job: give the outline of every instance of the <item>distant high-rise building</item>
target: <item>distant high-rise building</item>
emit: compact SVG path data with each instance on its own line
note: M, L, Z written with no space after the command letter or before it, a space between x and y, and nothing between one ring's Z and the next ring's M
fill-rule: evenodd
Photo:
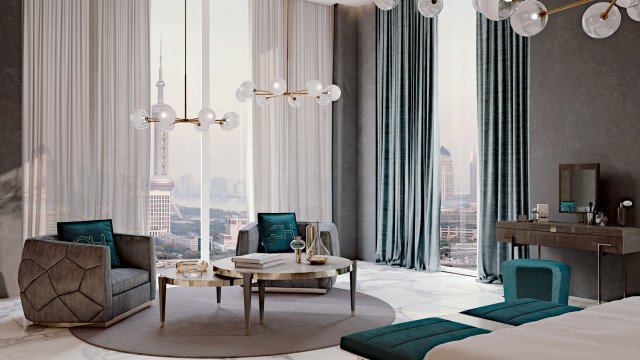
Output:
M477 202L477 174L478 176L477 169L477 156L476 151L471 151L470 154L470 193L469 200L472 202Z
M164 132L156 125L154 125L154 173L150 180L150 232L151 236L157 236L160 234L169 234L171 231L170 219L171 213L171 192L175 186L174 180L168 176L168 157L169 143L168 134ZM163 91L165 84L162 78L162 42L160 45L160 64L158 72L159 77L156 86L158 91L157 96L157 103L151 106L152 117L157 118L159 113L169 105L163 103Z
M199 198L200 190L200 186L193 174L185 174L179 178L176 191L176 196L184 198Z
M225 230L225 234L222 234L224 245L227 249L232 249L236 247L239 233L240 230L247 225L248 222L246 218L245 219L237 218L226 219Z
M454 191L454 170L453 161L449 150L444 147L441 147L441 200L449 200L454 199L455 194Z
M215 177L211 179L209 184L210 188L210 197L219 199L223 199L227 197L228 193L228 182L227 178L221 177Z

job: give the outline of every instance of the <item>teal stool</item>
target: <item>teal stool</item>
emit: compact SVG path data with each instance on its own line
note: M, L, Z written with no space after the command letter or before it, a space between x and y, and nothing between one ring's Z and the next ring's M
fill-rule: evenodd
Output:
M529 259L516 259L504 262L502 266L504 294L505 301L514 301L518 299L528 298L548 301L564 305L568 304L569 289L570 285L571 269L569 265L559 262L549 260Z

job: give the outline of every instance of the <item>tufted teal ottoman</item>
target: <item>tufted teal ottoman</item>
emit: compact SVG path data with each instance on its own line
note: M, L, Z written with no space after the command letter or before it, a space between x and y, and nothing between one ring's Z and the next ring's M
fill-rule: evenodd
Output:
M348 335L341 338L340 348L359 357L374 360L422 360L428 351L437 346L448 342L460 340L471 336L489 333L490 331L459 323L439 318L427 318L419 320L396 324Z
M505 301L510 302L519 299L528 298L548 301L564 305L568 304L571 269L569 265L557 261L534 259L517 259L504 262L502 266L504 291Z

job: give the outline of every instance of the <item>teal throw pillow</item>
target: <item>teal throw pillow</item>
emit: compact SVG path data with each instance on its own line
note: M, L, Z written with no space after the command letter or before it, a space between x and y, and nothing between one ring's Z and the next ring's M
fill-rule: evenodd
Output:
M268 253L274 253L291 252L293 251L290 246L290 242L298 235L295 213L258 213L258 228L260 236L260 243L259 250Z
M121 266L116 250L111 219L99 220L68 222L57 222L58 240L63 241L85 244L108 246L110 248L111 266L113 268Z

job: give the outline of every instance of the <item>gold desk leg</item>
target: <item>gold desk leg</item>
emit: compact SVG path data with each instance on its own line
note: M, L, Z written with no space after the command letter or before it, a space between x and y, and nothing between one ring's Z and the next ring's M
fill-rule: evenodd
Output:
M626 254L622 254L623 266L623 298L626 298L628 290L628 265L626 260Z
M598 244L598 248L597 269L597 298L598 304L602 304L601 280L601 258L603 254L602 248L605 247L610 247L613 245L607 244Z
M160 316L160 321L161 327L164 327L165 318L166 298L166 286L167 282L167 278L162 275L158 277L159 289L159 294Z

